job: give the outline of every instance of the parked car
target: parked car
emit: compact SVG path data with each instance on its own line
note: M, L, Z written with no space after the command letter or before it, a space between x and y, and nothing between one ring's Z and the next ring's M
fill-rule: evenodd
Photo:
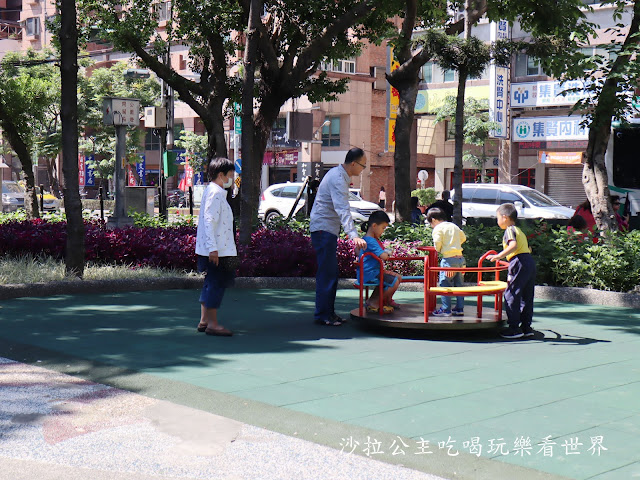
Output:
M50 193L51 192L44 191L43 196L43 211L55 211L59 210L60 204L60 200ZM35 186L38 203L39 205L40 199L40 188Z
M349 191L353 194L361 199L363 199L361 195L361 189L359 188L350 188Z
M284 183L271 185L261 194L258 212L259 217L266 223L279 216L287 216L290 212L297 196L302 186L302 182L296 182L292 183ZM349 199L352 217L355 222L365 222L373 212L381 209L378 205L364 200L350 192ZM301 198L296 208L296 213L303 207L306 199L306 191Z
M536 190L522 185L504 184L478 184L468 183L462 185L462 214L464 218L489 217L495 217L497 206L506 203L513 203L518 209L518 216L522 218L569 219L573 216L574 210L563 206L544 194ZM450 196L454 197L453 189Z
M25 192L22 186L15 181L10 181L6 180L2 182L2 198L3 212L14 212L20 208L24 208L24 202Z

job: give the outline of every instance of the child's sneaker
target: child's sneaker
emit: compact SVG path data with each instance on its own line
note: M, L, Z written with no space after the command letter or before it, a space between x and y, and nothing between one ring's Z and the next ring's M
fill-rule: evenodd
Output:
M519 328L506 327L501 330L500 331L499 333L502 338L511 339L515 339L523 337L523 333L521 329Z
M452 310L452 315L455 316L464 316L464 309L460 309L454 308Z
M432 312L432 315L438 317L450 317L452 314L450 310L445 310L440 307L440 308Z

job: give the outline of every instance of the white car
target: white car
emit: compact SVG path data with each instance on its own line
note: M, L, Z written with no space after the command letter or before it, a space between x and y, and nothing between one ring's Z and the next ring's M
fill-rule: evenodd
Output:
M261 194L258 212L259 217L266 223L280 216L288 216L295 202L295 200L302 186L302 182L295 182L293 183L284 183L271 185ZM349 199L352 217L355 222L365 222L373 212L377 210L381 210L378 205L364 200L350 192ZM296 213L304 206L306 195L306 191L301 197L296 209Z
M467 183L462 185L462 214L464 218L485 217L495 217L497 206L506 203L513 203L518 209L518 217L533 219L541 218L548 219L570 219L574 213L573 209L565 207L539 191L522 185L504 184L481 184ZM454 197L453 189L450 196Z

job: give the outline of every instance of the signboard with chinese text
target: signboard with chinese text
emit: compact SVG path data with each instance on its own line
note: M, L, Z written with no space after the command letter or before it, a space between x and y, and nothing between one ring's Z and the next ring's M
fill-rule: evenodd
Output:
M140 122L140 108L138 99L118 98L105 97L103 100L103 123L107 125L117 125L138 126Z
M271 151L265 152L262 163L265 165L274 166L292 166L297 165L299 153L297 150L282 150L275 153Z
M584 117L571 117L558 116L554 117L541 117L517 118L513 120L513 130L512 141L517 142L529 142L539 140L552 140L556 141L565 140L581 140L588 139L588 129L579 125Z
M141 182L141 186L146 186L146 159L145 155L139 155L140 161L136 163L136 170Z
M297 165L297 181L302 182L307 176L311 176L313 180L314 179L320 181L322 177L323 164L320 162L305 162L299 161Z
M94 154L85 157L85 166L84 164L85 172L85 181L84 186L95 186L95 172L93 167L95 166L94 159Z
M83 155L79 155L78 158L78 174L79 186L84 188L85 184L85 158Z
M510 75L508 66L502 66L492 63L490 66L490 92L489 107L490 119L498 124L496 129L490 132L490 137L505 139L509 138L508 126L509 92L509 81ZM507 20L500 20L497 22L492 22L490 26L490 41L505 40L509 39L509 28Z
M387 98L388 98L386 127L387 133L386 143L387 151L391 152L395 152L395 132L397 112L399 105L399 93L397 89L391 85L387 90ZM389 46L388 51L388 71L391 72L399 68L400 64L394 57L393 48Z
M133 172L133 166L129 165L127 165L127 185L130 186L137 186L137 184L135 176Z
M574 105L577 101L588 97L587 92L583 91L568 92L564 94L562 92L574 88L582 89L585 85L581 80L567 81L563 83L557 81L547 81L523 83L516 83L512 85L511 92L511 105L513 108L570 105Z
M582 152L559 152L543 151L539 151L539 163L556 164L582 164Z

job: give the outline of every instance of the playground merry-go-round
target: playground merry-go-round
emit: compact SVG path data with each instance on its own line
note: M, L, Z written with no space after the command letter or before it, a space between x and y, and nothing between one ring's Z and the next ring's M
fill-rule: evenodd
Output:
M374 313L367 311L366 302L369 296L369 290L378 287L382 292L382 285L355 281L354 286L359 289L359 306L350 312L351 318L365 326L427 330L479 330L496 329L503 324L502 295L507 286L506 282L500 280L500 272L508 270L508 263L503 261L483 267L488 255L495 254L495 251L489 251L482 255L478 261L477 267L447 268L438 266L437 253L434 247L418 247L424 255L400 257L389 257L386 261L422 261L424 265L423 276L403 276L401 282L422 284L422 295L418 302L402 302L401 308L395 310L391 313L384 313L382 295L379 295L379 305L378 312ZM476 305L465 305L464 315L445 317L431 315L436 307L437 296L455 296L476 297ZM461 287L439 287L438 278L440 272L460 272L464 274L474 274L476 282L467 282ZM363 273L363 259L368 255L374 257L380 264L380 282L383 278L384 261L369 251L360 258L357 266L360 270L360 278L364 278ZM493 297L493 307L483 306L483 296Z

